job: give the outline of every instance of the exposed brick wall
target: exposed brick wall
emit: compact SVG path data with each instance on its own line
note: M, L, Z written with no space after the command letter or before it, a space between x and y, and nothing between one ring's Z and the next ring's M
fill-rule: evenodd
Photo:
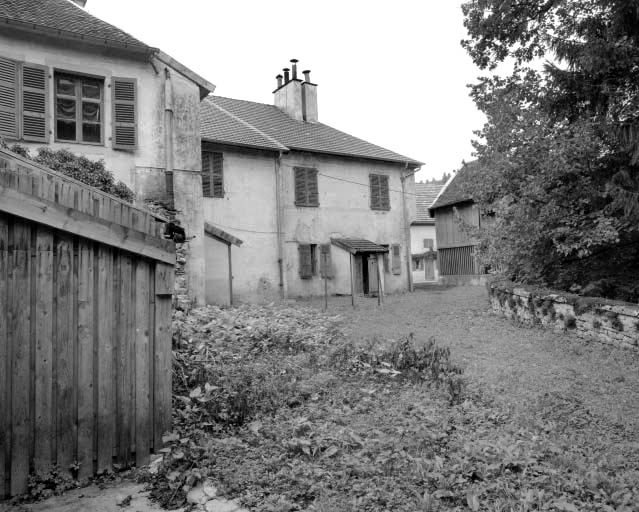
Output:
M508 281L493 281L487 284L492 309L497 313L529 325L537 325L559 331L569 331L584 339L594 340L621 347L639 350L639 305L619 302L601 298L582 297L580 296L516 284Z

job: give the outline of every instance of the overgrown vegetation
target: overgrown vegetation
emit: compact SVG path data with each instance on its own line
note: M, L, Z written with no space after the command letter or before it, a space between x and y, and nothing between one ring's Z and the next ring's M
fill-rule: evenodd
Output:
M120 180L116 181L111 171L107 170L103 159L95 161L83 156L76 155L65 149L55 150L45 147L39 148L33 157L28 148L19 144L9 145L0 137L0 147L7 149L26 158L79 181L130 202L134 200L135 196L132 190Z
M478 163L470 167L469 192L484 213L495 218L480 233L483 263L502 269L514 280L568 290L634 302L639 301L639 281L635 270L639 265L639 68L639 14L634 0L576 0L533 2L504 2L500 0L477 0L462 5L469 37L462 43L479 68L492 70L506 60L515 66L510 76L485 77L472 87L472 98L488 119L475 144ZM547 59L541 71L537 65L541 59Z
M171 509L184 505L187 491L210 478L220 494L238 500L255 512L312 511L316 512L489 510L630 511L639 498L635 484L639 475L630 465L624 468L592 447L592 439L575 439L567 422L591 421L585 409L550 396L531 406L531 414L525 418L499 407L478 390L469 387L461 369L451 358L450 351L431 340L419 344L410 336L397 340L371 339L355 344L345 339L339 319L308 308L267 305L221 309L213 306L175 315L174 431L166 439L168 445L156 474L147 476L154 498Z

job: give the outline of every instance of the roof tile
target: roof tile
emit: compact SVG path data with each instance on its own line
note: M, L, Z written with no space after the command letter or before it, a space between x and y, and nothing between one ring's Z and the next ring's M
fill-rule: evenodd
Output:
M444 184L440 182L433 182L429 183L415 183L416 216L415 221L417 223L434 223L435 221L433 217L429 214L429 208L433 203L444 186Z

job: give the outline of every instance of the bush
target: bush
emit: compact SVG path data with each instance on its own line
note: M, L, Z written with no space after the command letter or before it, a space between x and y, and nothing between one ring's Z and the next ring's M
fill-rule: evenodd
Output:
M0 137L0 146L21 156L88 185L99 189L129 202L133 201L135 196L132 190L120 180L116 182L112 172L106 169L104 160L93 161L83 156L76 155L65 149L55 150L45 147L39 148L35 157L31 155L28 148L18 144L9 145Z

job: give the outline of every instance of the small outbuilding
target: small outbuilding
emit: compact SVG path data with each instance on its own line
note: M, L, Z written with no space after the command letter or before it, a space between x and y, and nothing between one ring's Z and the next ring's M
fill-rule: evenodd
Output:
M205 290L205 299L207 304L226 305L233 305L233 279L231 250L233 245L240 247L243 241L215 226L207 222L205 225L205 236L204 247L206 275Z

